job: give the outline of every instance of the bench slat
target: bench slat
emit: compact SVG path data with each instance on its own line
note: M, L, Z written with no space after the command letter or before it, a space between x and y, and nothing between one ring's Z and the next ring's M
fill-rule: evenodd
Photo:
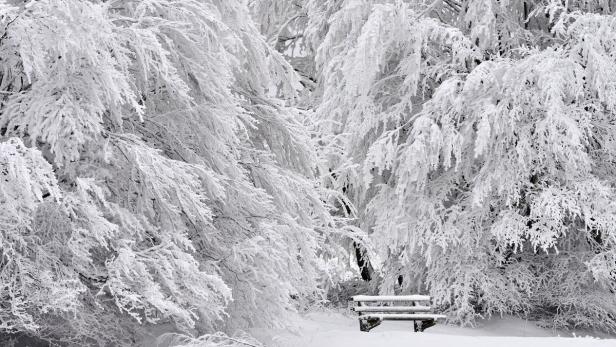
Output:
M431 308L428 306L360 306L358 307L354 307L352 311L359 312L429 312Z
M353 301L360 302L370 302L393 301L397 302L402 301L430 301L430 296L422 295L417 295L395 296L374 296L358 295L352 297Z
M445 319L446 317L445 315L433 314L368 314L360 317L360 319L375 318L382 320L430 320Z

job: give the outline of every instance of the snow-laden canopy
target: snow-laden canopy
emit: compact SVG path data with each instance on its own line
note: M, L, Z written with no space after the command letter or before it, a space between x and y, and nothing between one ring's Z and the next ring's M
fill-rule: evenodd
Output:
M342 202L340 212L357 217L357 225L372 236L365 252L380 278L377 282L382 293L404 293L429 292L440 306L464 323L491 313L518 313L539 317L558 326L590 326L616 331L616 193L614 184L616 97L616 1L504 0L298 0L292 11L263 10L281 7L282 1L260 1L253 11L260 15L263 33L278 33L278 48L311 83L303 103L315 111L324 158L329 160L331 187L343 193L350 202Z

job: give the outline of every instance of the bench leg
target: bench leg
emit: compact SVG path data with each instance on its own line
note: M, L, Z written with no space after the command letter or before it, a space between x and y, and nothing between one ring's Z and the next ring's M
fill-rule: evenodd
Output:
M414 331L417 332L422 332L430 327L434 326L436 324L435 320L426 320L424 321L414 321Z
M364 332L368 332L370 330L368 326L367 321L363 319L359 319L360 331Z
M421 330L421 321L413 321L414 332L420 332Z
M360 317L359 321L360 327L360 331L364 332L368 332L372 329L376 327L381 324L382 321L379 319L361 319Z
M422 324L422 331L431 327L437 324L435 320L427 320L429 321L424 321Z

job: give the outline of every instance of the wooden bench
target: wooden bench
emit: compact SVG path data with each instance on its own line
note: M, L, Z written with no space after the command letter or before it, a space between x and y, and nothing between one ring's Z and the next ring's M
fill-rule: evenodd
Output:
M431 313L430 303L431 297L423 295L389 296L371 296L359 295L351 297L354 303L352 310L358 313L360 326L360 330L367 332L379 325L385 320L395 320L414 321L414 332L421 332L430 327L436 324L436 320L446 318L446 315L435 314Z

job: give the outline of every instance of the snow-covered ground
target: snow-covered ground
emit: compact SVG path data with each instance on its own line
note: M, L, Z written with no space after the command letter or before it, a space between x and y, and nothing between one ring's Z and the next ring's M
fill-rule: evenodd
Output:
M369 332L361 332L356 317L332 312L315 312L304 315L298 315L290 319L288 328L268 331L252 331L253 335L263 341L267 346L294 347L394 347L402 346L445 347L504 347L508 346L527 347L616 347L616 339L600 338L591 336L587 333L559 331L555 331L541 328L531 322L516 318L493 319L482 323L477 328L464 328L442 324L438 324L423 333L413 333L412 322L403 322L387 321Z

